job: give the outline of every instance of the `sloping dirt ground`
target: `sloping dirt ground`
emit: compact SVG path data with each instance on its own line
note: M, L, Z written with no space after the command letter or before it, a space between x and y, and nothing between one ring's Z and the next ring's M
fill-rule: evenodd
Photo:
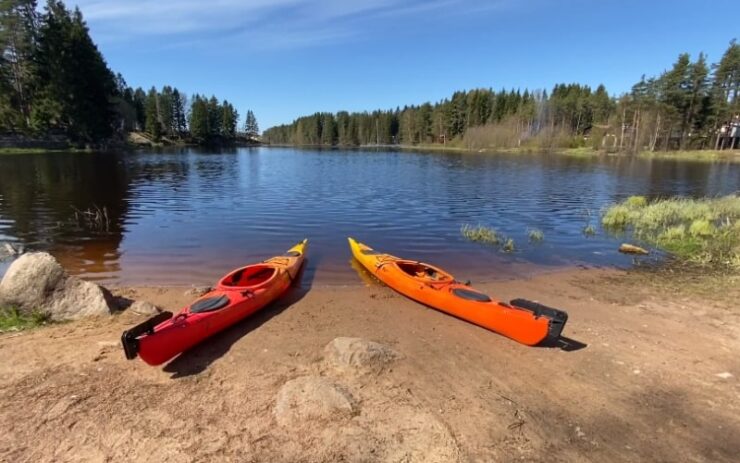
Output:
M375 282L354 287L296 289L284 300L158 369L125 358L117 342L121 331L145 318L125 312L105 320L77 322L0 335L0 461L81 461L256 461L396 461L400 462L497 461L587 462L591 461L732 462L740 455L740 368L738 286L719 286L712 297L698 296L678 285L652 283L653 275L590 269L540 275L530 279L498 282L477 286L502 299L525 297L568 310L570 319L563 334L574 340L555 348L530 348L411 302ZM324 377L354 404L352 415L279 425L274 411L278 389L289 380L308 375ZM383 343L402 355L384 371L353 375L332 370L322 361L323 347L338 336L360 337ZM190 301L183 288L118 288L116 293L174 310Z

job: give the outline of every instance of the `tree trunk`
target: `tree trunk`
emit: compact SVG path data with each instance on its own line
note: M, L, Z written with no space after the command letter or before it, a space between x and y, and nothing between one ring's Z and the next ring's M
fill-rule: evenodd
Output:
M656 125L653 138L651 141L650 150L652 152L654 152L659 136L661 121L660 112L658 112L656 120Z
M619 143L619 151L621 152L623 149L623 145L625 129L626 108L623 108L623 111L621 121L621 133Z

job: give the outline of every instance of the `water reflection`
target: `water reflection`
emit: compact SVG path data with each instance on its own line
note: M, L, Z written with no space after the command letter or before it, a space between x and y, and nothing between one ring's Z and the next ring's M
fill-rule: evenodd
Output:
M347 268L348 250L345 237L352 235L384 251L438 263L462 278L482 279L528 271L532 265L555 266L576 263L630 265L630 259L613 252L616 240L601 233L589 240L581 234L586 223L598 226L597 214L603 206L633 194L645 194L652 197L718 195L739 190L740 168L737 164L692 162L622 157L585 158L541 155L482 155L345 150L239 149L215 152L189 148L173 151L132 154L10 155L0 156L0 239L21 242L34 249L49 249L74 273L105 282L192 284L211 282L229 268L274 255L306 236L312 239L306 277L322 282L357 282L357 276ZM508 255L463 240L458 230L463 223L492 225L516 240L518 252ZM111 225L103 230L78 225L73 219L74 210L93 207L106 208ZM545 231L545 241L537 246L527 243L526 229L535 227Z

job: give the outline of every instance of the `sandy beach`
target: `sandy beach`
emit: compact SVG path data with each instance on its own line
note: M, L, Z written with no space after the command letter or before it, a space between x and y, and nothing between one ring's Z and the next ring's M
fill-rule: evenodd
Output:
M530 348L415 303L370 280L353 286L294 289L284 300L159 368L125 359L118 341L122 331L146 318L126 311L107 319L73 322L0 335L0 461L45 461L399 461L410 462L483 461L654 461L731 462L740 454L740 405L739 314L733 302L738 296L738 284L701 285L710 296L695 292L690 281L638 271L579 269L476 285L501 299L526 297L568 310L570 317L561 346ZM275 411L277 392L287 381L314 376L337 386L352 399L352 414L334 419L278 424ZM380 371L354 375L331 368L324 359L324 347L336 337L357 337L382 343L399 353L399 358ZM145 300L174 311L193 298L181 287L115 287L117 296Z

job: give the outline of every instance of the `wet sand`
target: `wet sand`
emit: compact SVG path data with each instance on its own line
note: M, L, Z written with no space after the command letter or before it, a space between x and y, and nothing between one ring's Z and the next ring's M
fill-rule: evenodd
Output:
M157 369L125 358L117 342L122 331L146 318L125 312L104 320L80 321L0 336L0 461L420 461L654 461L731 462L740 454L740 311L736 306L740 285L727 285L698 294L682 283L647 273L588 269L552 273L475 285L502 300L523 297L567 310L570 318L560 347L526 347L480 328L419 305L370 280L347 286L295 288L285 299ZM324 376L349 391L358 402L358 413L347 421L310 423L286 429L277 424L274 412L277 391L288 380L306 375ZM338 376L321 361L324 346L338 336L361 337L390 346L403 356L388 371L363 377ZM174 311L192 300L182 287L128 287L113 289L118 296L145 300Z

